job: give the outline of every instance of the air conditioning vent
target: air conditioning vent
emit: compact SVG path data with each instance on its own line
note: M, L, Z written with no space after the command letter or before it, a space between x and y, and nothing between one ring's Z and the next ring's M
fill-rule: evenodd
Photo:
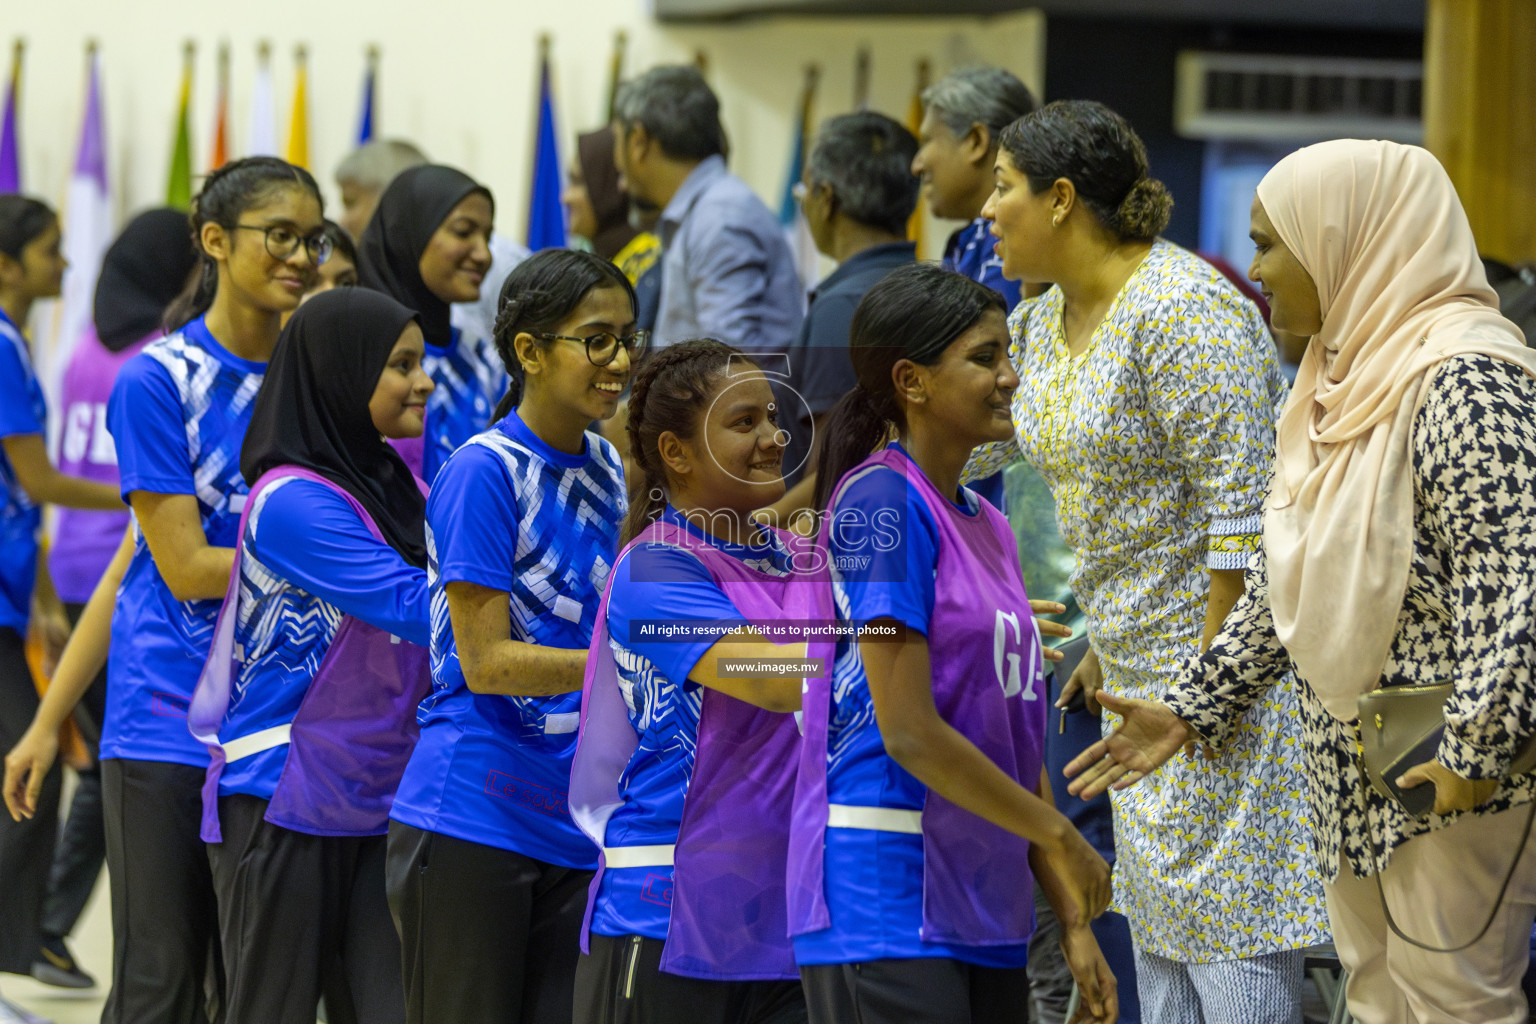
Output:
M1417 61L1283 56L1185 51L1178 56L1175 96L1175 128L1182 135L1193 138L1313 141L1342 137L1376 138L1415 143L1422 141L1423 64Z

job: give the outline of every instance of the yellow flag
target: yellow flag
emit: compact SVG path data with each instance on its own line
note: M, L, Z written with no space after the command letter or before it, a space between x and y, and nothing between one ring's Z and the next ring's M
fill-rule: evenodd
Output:
M307 50L302 44L296 51L296 73L286 155L287 162L308 169L309 161L308 140L309 136L307 94Z

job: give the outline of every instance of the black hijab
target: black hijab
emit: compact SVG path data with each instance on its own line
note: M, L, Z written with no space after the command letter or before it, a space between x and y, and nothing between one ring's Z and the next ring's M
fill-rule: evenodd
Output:
M614 132L611 126L577 136L579 163L598 229L591 241L595 253L610 262L639 232L628 223L629 198L619 187L619 176L614 157Z
M404 461L376 430L367 407L391 351L415 313L389 297L363 288L339 288L320 293L300 306L282 331L266 371L241 450L241 472L250 486L276 465L294 465L310 469L343 487L369 512L384 538L409 564L425 568L424 499Z
M393 179L382 195L377 208L362 237L360 247L359 279L362 286L384 293L417 311L427 345L443 348L451 342L450 306L432 292L420 276L419 261L431 238L459 202L478 191L494 203L489 190L455 168L438 165L422 165L404 171Z
M99 340L109 351L119 352L161 328L165 309L181 293L199 257L191 239L187 213L168 208L150 209L131 220L105 253L94 296L94 322Z

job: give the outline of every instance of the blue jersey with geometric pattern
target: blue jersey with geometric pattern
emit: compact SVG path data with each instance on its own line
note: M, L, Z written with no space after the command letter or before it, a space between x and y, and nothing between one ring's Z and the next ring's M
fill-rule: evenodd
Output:
M1009 312L1018 304L1021 298L1021 283L1004 277L1001 258L995 251L996 242L989 232L993 221L979 217L954 232L947 241L942 260L942 268L957 272L1002 294Z
M347 615L387 632L399 640L427 647L430 641L427 575L378 538L341 494L319 482L281 475L264 486L249 510L240 557L240 582L233 641L237 669L219 739L226 743L293 722ZM271 800L286 763L288 747L284 744L227 763L218 784L221 795L244 794Z
M488 339L473 337L454 326L450 345L441 348L428 344L421 365L436 385L426 404L422 478L430 484L453 451L489 426L495 407L507 390L508 378L493 342Z
M675 844L693 771L703 694L703 686L687 678L701 657L720 637L748 623L698 558L673 544L648 544L635 547L619 565L609 596L607 624L620 688L639 743L619 781L621 803L607 823L604 846L617 847ZM594 900L591 928L598 935L667 938L673 873L669 866L608 869ZM778 538L771 534L750 545L728 543L704 532L668 505L660 517L762 572L783 576L789 572L789 553ZM638 620L690 622L689 636L681 640L641 638L631 625Z
M22 488L4 451L0 448L0 626L24 632L28 622L38 555L37 533L41 523L41 511ZM16 324L0 309L0 438L46 433L46 407L42 389L32 364L29 347Z
M177 332L150 344L120 370L108 404L108 423L118 454L124 500L134 491L195 496L201 527L210 547L234 547L248 489L239 467L240 450L267 364L235 357L215 340L200 317ZM141 532L136 531L135 547L114 610L108 672L108 699L100 756L197 765L208 763L207 748L193 738L186 722L187 706L207 656L221 600L177 601L155 565Z
M552 864L590 869L596 862L596 849L572 821L568 807L569 778L580 708L580 691L542 698L473 693L465 682L448 610L446 583L465 582L508 594L511 636L518 641L565 649L588 648L601 595L615 558L627 502L621 461L613 445L588 431L580 455L557 451L531 432L515 411L456 450L440 470L427 506L428 573L431 589L433 690L419 708L421 734L395 798L391 817L407 825L513 851Z
M1027 957L1026 944L984 947L921 940L924 839L921 835L842 827L825 831L825 890L832 926L794 937L796 960L801 965L860 962L877 959L950 958L985 967L1021 967ZM841 621L861 624L878 619L893 619L928 638L933 659L943 658L943 637L928 637L936 590L935 571L939 555L939 529L932 513L907 476L887 467L869 467L846 482L834 506L828 532L837 615ZM876 721L871 693L857 642L841 639L836 646L828 734L828 803L920 811L928 789L887 753ZM981 511L976 493L966 488L960 510L972 516ZM873 529L839 528L840 524L879 524Z

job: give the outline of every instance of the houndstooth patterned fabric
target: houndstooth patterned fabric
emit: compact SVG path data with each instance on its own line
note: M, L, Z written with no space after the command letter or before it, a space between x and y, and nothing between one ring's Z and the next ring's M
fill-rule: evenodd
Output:
M1407 590L1398 617L1398 631L1382 676L1382 686L1419 685L1451 681L1458 685L1447 706L1447 734L1437 757L1449 768L1468 778L1497 778L1504 773L1523 737L1536 733L1536 381L1512 364L1473 354L1447 360L1438 371L1413 427L1414 547ZM1355 763L1356 729L1331 717L1303 680L1301 708L1316 849L1322 872L1332 881L1346 861L1358 876L1372 875L1395 847L1415 836L1448 826L1463 814L1416 819L1372 790L1363 790ZM1204 737L1220 745L1232 737L1243 712L1294 667L1276 638L1268 600L1268 583L1262 552L1248 571L1246 593L1227 620L1223 634L1163 699ZM1507 780L1487 805L1466 813L1480 817L1530 802L1536 784L1536 772ZM1367 827L1366 798L1376 831Z

